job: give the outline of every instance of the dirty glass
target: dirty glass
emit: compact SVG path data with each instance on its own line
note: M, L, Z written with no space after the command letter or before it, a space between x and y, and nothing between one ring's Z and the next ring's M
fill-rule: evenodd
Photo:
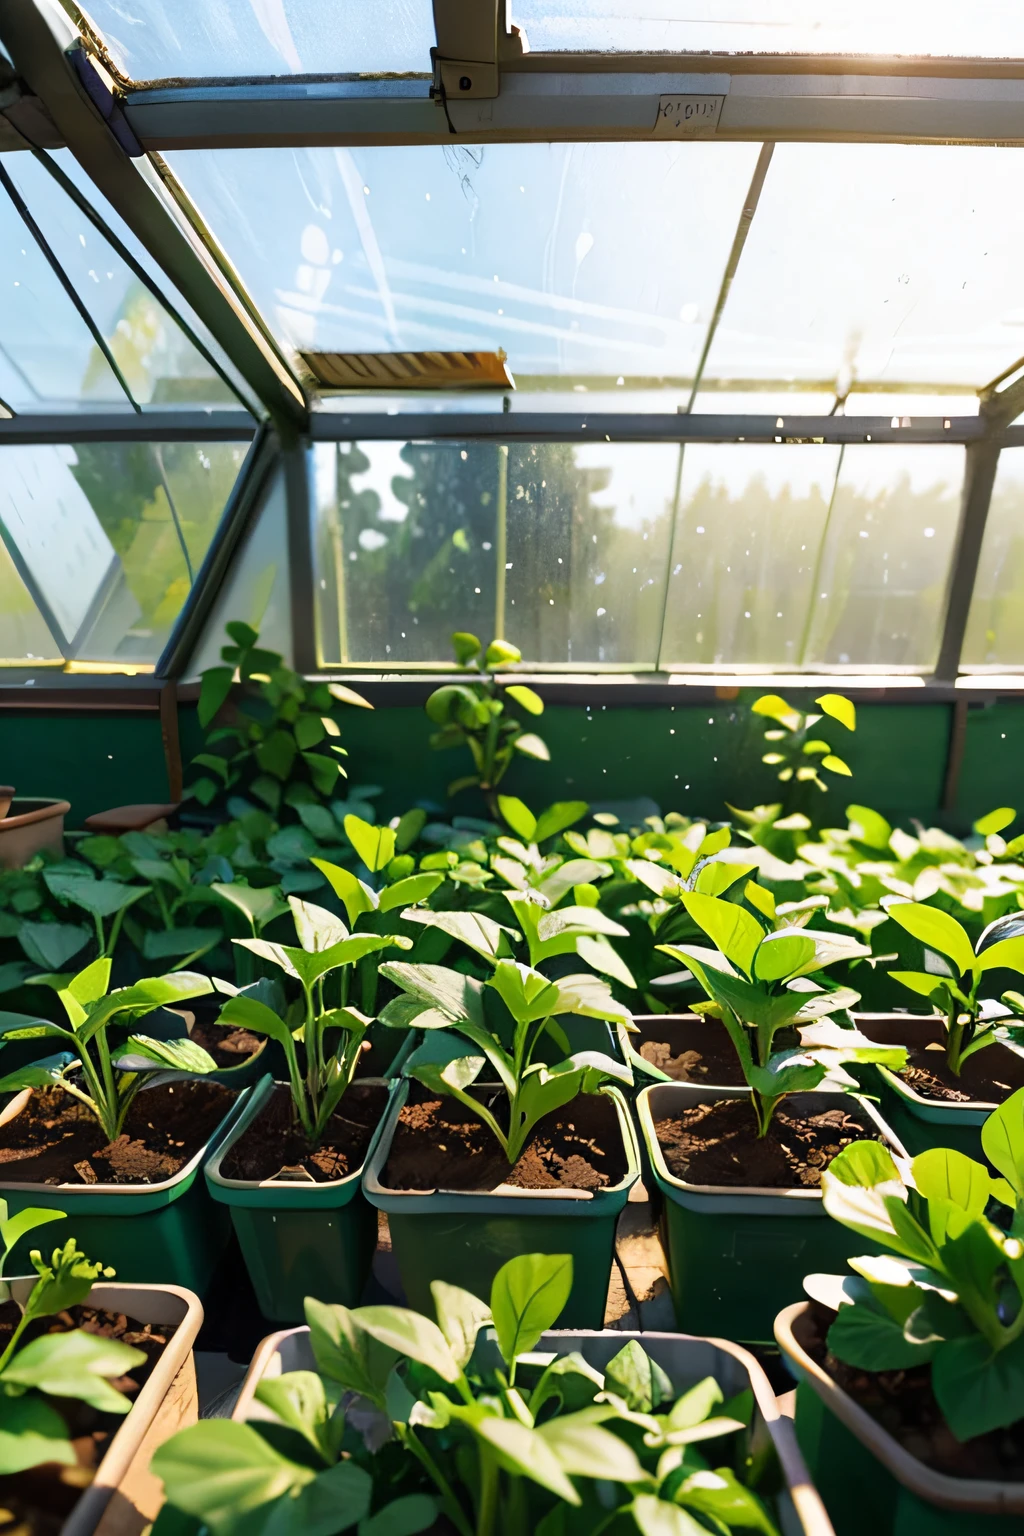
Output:
M258 509L232 559L229 571L206 621L203 634L190 661L190 676L195 677L206 668L222 664L221 649L228 642L225 632L226 623L238 620L248 623L259 632L262 644L283 656L289 665L293 656L288 540L288 516L284 475L278 468L269 480Z
M289 348L356 351L504 349L519 389L529 391L532 380L566 379L568 387L626 393L626 379L690 381L696 368L757 154L756 144L649 143L448 145L200 150L172 153L169 162L229 255L279 341Z
M246 451L243 445L133 442L66 445L9 445L0 447L0 539L25 591L65 657L145 664L155 663L186 598L216 528ZM37 654L40 643L37 628L25 617L24 655ZM6 660L17 660L16 640L17 629L2 649ZM15 593L17 611L25 610L25 598Z
M801 380L846 394L860 383L920 385L920 396L932 394L929 385L957 386L967 398L1024 353L1024 309L1018 257L1024 235L1024 202L1006 196L1024 162L1024 150L994 147L792 143L777 145L705 369L706 380Z
M1024 448L1012 448L1001 451L984 537L962 656L963 669L1024 668Z
M435 41L430 0L303 0L91 0L88 9L120 71L135 80L187 77L236 77L285 74L430 71L430 50Z
M324 664L373 663L394 666L447 662L452 630L469 629L489 639L498 626L521 649L525 660L548 667L651 668L657 663L678 450L668 446L614 445L365 442L318 445L315 450L317 603L319 644Z

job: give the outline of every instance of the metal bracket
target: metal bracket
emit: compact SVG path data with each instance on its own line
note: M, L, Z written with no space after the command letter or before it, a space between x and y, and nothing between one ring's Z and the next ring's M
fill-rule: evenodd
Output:
M528 49L525 34L508 20L508 0L432 0L437 46L431 50L433 69L431 96L446 103L462 99L496 99L500 92L500 67L502 62L521 58Z

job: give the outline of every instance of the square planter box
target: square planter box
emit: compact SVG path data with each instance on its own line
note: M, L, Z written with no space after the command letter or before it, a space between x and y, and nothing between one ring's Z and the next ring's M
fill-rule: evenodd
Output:
M127 1315L142 1323L176 1325L176 1331L110 1442L91 1484L84 1489L63 1525L59 1536L139 1536L155 1517L163 1501L162 1483L149 1472L149 1461L156 1448L178 1430L198 1421L198 1399L192 1349L204 1317L198 1296L178 1287L106 1283L93 1286L87 1299L90 1305ZM13 1298L24 1303L37 1280L37 1276L9 1281Z
M637 1113L655 1179L664 1197L663 1237L676 1316L682 1329L763 1344L772 1343L774 1318L782 1307L802 1294L803 1277L811 1272L845 1270L847 1257L865 1252L871 1245L826 1216L819 1189L770 1189L701 1186L688 1183L669 1172L656 1134L654 1121L673 1116L693 1105L711 1100L750 1096L748 1089L671 1083L650 1086L637 1097ZM898 1155L905 1155L901 1144L871 1104L858 1096L821 1090L789 1096L788 1104L809 1114L836 1107L851 1108L851 1097Z
M998 1103L981 1097L964 1103L946 1103L921 1095L889 1068L872 1065L853 1069L867 1091L879 1094L881 1113L912 1156L934 1147L950 1147L984 1163L979 1130ZM941 1019L929 1016L868 1014L856 1016L860 1029L869 1038L881 1044L917 1045L944 1042L945 1032ZM1011 1092L1024 1085L1024 1053L1018 1048L995 1042L964 1064L963 1089L970 1093L974 1079L974 1062L997 1068L1000 1076L1004 1076Z
M6 1200L12 1217L28 1207L54 1208L66 1212L66 1220L47 1227L48 1241L57 1246L73 1235L87 1256L113 1266L120 1282L144 1285L174 1284L203 1295L230 1236L230 1215L210 1198L201 1171L204 1161L219 1144L244 1107L249 1090L241 1091L210 1138L178 1173L168 1180L147 1185L81 1184L53 1185L0 1179L0 1197ZM30 1270L29 1251L39 1243L31 1234L19 1241L7 1263L10 1269ZM27 1102L32 1090L24 1090L8 1103L0 1119L0 1125L14 1116Z
M775 1337L797 1379L795 1427L798 1441L834 1521L837 1536L954 1536L1019 1536L1024 1527L1024 1482L1003 1483L946 1476L928 1467L907 1452L870 1414L852 1400L807 1353L801 1343L801 1323L809 1308L805 1300L786 1307L776 1320Z
M833 1529L798 1449L791 1421L781 1414L770 1385L757 1361L743 1349L724 1340L698 1338L654 1332L582 1331L557 1330L543 1334L535 1350L563 1356L576 1351L597 1369L602 1369L631 1340L635 1340L666 1372L679 1393L712 1374L727 1397L751 1389L756 1403L753 1425L755 1440L770 1440L778 1458L781 1488L777 1498L781 1528L786 1536L834 1536ZM253 1396L261 1380L297 1370L316 1370L307 1327L276 1333L263 1340L256 1352L240 1392L232 1417L239 1422L271 1417Z
M271 1179L260 1181L230 1179L223 1173L223 1159L265 1107L277 1085L267 1076L252 1092L249 1102L208 1162L204 1171L209 1192L217 1205L228 1208L263 1315L276 1321L297 1322L303 1318L305 1296L350 1307L357 1305L370 1270L377 1242L378 1215L361 1190L362 1166L344 1178L323 1183ZM387 1114L386 1107L368 1148L367 1161L378 1143Z
M616 1088L604 1087L595 1095L613 1104L626 1156L627 1173L617 1186L596 1191L524 1190L505 1185L484 1193L442 1190L405 1192L384 1186L379 1179L390 1152L393 1134L410 1088L404 1081L392 1101L379 1139L366 1165L362 1183L369 1202L388 1215L392 1242L409 1305L431 1315L430 1281L440 1279L485 1296L498 1269L510 1258L525 1252L570 1253L574 1261L574 1285L560 1321L573 1326L598 1327L603 1323L614 1245L617 1219L638 1176L638 1150L626 1102Z

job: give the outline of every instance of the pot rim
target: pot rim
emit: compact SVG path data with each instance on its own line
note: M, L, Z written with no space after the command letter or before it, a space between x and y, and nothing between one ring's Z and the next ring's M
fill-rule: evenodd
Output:
M34 811L12 814L0 818L0 834L47 820L61 818L70 812L71 804L65 800L46 800ZM12 809L17 803L17 797L11 799Z
M363 1172L363 1189L368 1199L378 1208L388 1210L392 1200L406 1202L439 1199L471 1202L496 1201L504 1207L507 1202L522 1201L549 1205L554 1202L595 1203L603 1196L625 1202L629 1190L639 1179L639 1151L626 1101L616 1085L603 1084L595 1094L611 1098L615 1107L626 1156L626 1174L617 1184L596 1191L564 1189L544 1190L525 1190L503 1183L490 1190L398 1190L383 1185L379 1178L390 1151L395 1125L409 1092L410 1080L403 1077L382 1120L377 1142L368 1157Z
M980 1125L989 1114L1000 1106L997 1102L974 1098L960 1104L922 1095L889 1067L878 1064L878 1071L885 1082L913 1112L920 1111L918 1118L949 1124L970 1116L976 1117L966 1123ZM941 1015L874 1013L856 1016L869 1038L871 1023L885 1022L896 1025L915 1022L934 1026L941 1025ZM985 1050L1005 1051L1019 1060L1024 1054L1020 1047L1009 1041L994 1040ZM942 1032L940 1028L936 1032L941 1039Z
M1024 1514L1024 1482L1015 1483L953 1477L930 1468L909 1453L864 1409L845 1393L806 1352L795 1337L792 1326L809 1311L810 1302L804 1300L787 1306L777 1317L774 1330L779 1347L824 1404L901 1484L924 1501L941 1508L990 1514Z
M704 1185L693 1184L669 1172L656 1132L650 1100L655 1093L695 1095L695 1103L709 1098L750 1097L750 1087L720 1087L671 1082L653 1084L640 1091L636 1101L638 1116L658 1183L692 1197L706 1197L718 1201L731 1197L747 1200L781 1199L801 1204L814 1203L820 1212L822 1198L820 1188L802 1189L783 1189L758 1186ZM820 1088L786 1096L793 1098L815 1097L835 1101L826 1107L839 1107L844 1102L854 1101L883 1134L885 1142L904 1160L909 1156L895 1133L869 1100L858 1093Z

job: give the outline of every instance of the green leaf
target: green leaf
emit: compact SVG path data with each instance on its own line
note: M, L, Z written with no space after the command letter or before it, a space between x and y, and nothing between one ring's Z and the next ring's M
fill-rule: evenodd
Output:
M130 1400L111 1386L106 1378L118 1378L146 1363L145 1353L117 1341L75 1329L71 1332L42 1335L19 1350L4 1369L0 1378L5 1383L34 1388L48 1395L74 1397L103 1412L125 1414L131 1406Z
M800 729L803 718L801 714L790 706L781 696L769 694L759 697L751 706L751 712L777 721L790 731L794 732Z
M827 715L837 720L852 732L856 730L856 712L854 704L847 698L839 694L830 693L819 697L814 701L820 709Z
M76 1461L75 1450L68 1437L68 1424L57 1410L38 1396L28 1395L15 1397L0 1395L0 1476L6 1477L45 1463L74 1466Z
M544 711L544 702L535 691L524 685L507 685L504 692L529 713L539 717Z
M846 763L835 754L831 753L821 759L821 767L834 773L846 776L852 776L852 771Z
M475 1433L495 1451L500 1467L515 1475L524 1476L541 1485L569 1504L579 1505L580 1497L561 1466L557 1457L540 1433L515 1420L489 1415L472 1424Z
M521 652L516 646L505 640L495 638L487 648L484 660L486 670L493 670L503 666L518 664L521 660Z
M482 913L469 911L439 911L410 909L402 914L403 919L441 930L490 961L496 961L503 948L507 955L511 948L510 940L519 940L519 932L493 920ZM413 878L421 880L428 877L418 876Z
M681 1506L698 1511L730 1531L736 1528L761 1532L765 1536L778 1536L777 1529L757 1495L738 1481L734 1473L726 1466L713 1470L701 1470L690 1475L675 1489L674 1498Z
M929 999L938 1006L942 997L942 978L931 973L912 971L893 971L888 972L890 978L914 992Z
M1015 809L1004 807L991 811L974 822L973 827L974 832L984 837L1000 833L1010 826L1016 818L1017 813Z
M351 1310L339 1305L327 1305L307 1296L304 1303L306 1321L310 1329L310 1343L319 1372L346 1390L358 1393L379 1406L383 1406L388 1378L400 1352L377 1341L360 1328Z
M146 931L143 940L143 955L150 960L164 960L184 955L198 956L209 951L224 937L221 929L190 927L174 929Z
M265 1377L258 1383L255 1393L256 1400L271 1409L283 1423L296 1430L319 1452L323 1451L322 1434L328 1418L328 1407L322 1378L314 1371L292 1371L277 1377Z
M163 1481L168 1503L204 1521L215 1533L228 1532L246 1514L296 1493L315 1478L314 1470L284 1457L252 1426L221 1419L210 1419L185 1428L156 1448L150 1463L153 1474Z
M275 729L256 748L256 760L262 771L269 774L282 781L286 780L291 772L297 752L296 743L291 733L282 729Z
M851 803L846 809L850 832L855 839L874 849L881 850L887 849L892 832L891 826L879 813L868 807Z
M13 1216L7 1216L7 1201L0 1200L0 1239L5 1253L0 1258L0 1273L2 1273L3 1261L19 1240L29 1232L56 1220L65 1219L65 1213L51 1208L26 1208Z
M674 1400L675 1395L671 1381L663 1370L646 1352L637 1340L633 1339L616 1354L605 1368L605 1386L625 1400L630 1408L642 1412L650 1412L662 1402Z
M64 969L68 961L86 945L92 936L85 926L68 924L22 922L18 930L18 940L27 957L36 965L49 972L59 972Z
M533 1349L543 1333L553 1326L568 1301L573 1279L573 1261L570 1255L524 1254L507 1261L498 1271L492 1285L490 1304L500 1352L509 1368L518 1356Z
M330 683L328 686L331 697L340 702L353 706L372 710L375 706L360 694L349 686L337 683Z
M482 647L480 640L474 635L468 632L454 632L451 638L456 661L459 666L466 666L480 654Z
M403 814L395 831L396 837L396 849L402 854L416 842L422 831L427 819L427 812L420 808L414 808Z
M765 936L764 930L756 919L742 907L719 898L685 891L681 893L681 900L688 913L728 960L740 968L745 975L750 976L755 953Z
M114 1053L114 1062L121 1070L136 1071L146 1070L156 1064L172 1070L204 1075L218 1071L217 1063L200 1045L188 1038L182 1039L161 1040L139 1035L132 1035L122 1050Z
M988 1115L981 1129L981 1143L986 1157L1009 1184L1020 1201L1024 1201L1024 1088L1018 1090Z
M523 802L515 797L499 795L497 799L500 813L509 827L528 844L534 840L537 827L537 820Z
M817 957L813 940L801 932L783 930L766 936L759 945L754 958L754 977L761 981L777 981L797 973L810 961Z
M161 1007L178 1005L195 997L207 995L214 990L208 977L196 972L178 971L162 977L145 978L132 986L114 991L91 1007L86 1022L77 1029L79 1039L85 1044L94 1037L97 1031L118 1015L128 1015L130 1019L140 1017Z
M959 1151L948 1148L932 1148L916 1156L912 1163L913 1178L918 1191L924 1198L949 1200L973 1218L982 1217L990 1197L991 1178L984 1166Z
M208 668L201 675L201 684L197 710L200 725L204 730L209 726L229 695L234 675L234 668L229 666Z
M578 1420L573 1415L564 1415L550 1420L538 1428L537 1432L554 1453L563 1470L570 1475L623 1483L644 1483L648 1476L633 1449L615 1434L591 1422Z
M349 814L344 819L345 834L362 862L373 873L385 868L395 854L395 833L392 828L372 826L355 815Z
M335 893L341 900L345 908L349 923L353 928L360 915L377 910L379 897L351 872L343 867L317 858L313 858L309 861L325 876Z
M977 965L982 972L1002 967L1024 973L1024 936L1005 938L988 947L978 956Z
M411 905L428 899L438 887L444 883L444 875L440 873L428 872L410 876L382 889L379 894L379 911L386 912L404 905Z
M374 1515L359 1522L357 1536L413 1536L432 1527L437 1519L437 1500L424 1493L406 1494L385 1506Z
M209 888L216 896L243 912L257 930L264 927L275 918L287 912L288 908L274 887L251 887L237 883L233 884L213 883Z
M979 1332L940 1344L932 1364L931 1383L939 1406L953 1435L962 1442L1018 1422L1021 1416L1021 1396L1024 1377L1024 1336L1018 1337L1011 1345L993 1354L991 1347Z
M352 1316L357 1326L386 1347L431 1369L446 1382L453 1383L460 1377L461 1369L441 1329L427 1318L406 1308L391 1306L371 1306L357 1309Z
M650 1494L641 1494L635 1497L631 1506L633 1517L642 1536L707 1536L707 1526L698 1521L679 1506Z
M341 919L327 909L292 896L287 898L301 947L308 953L321 953L349 937L349 931Z
M442 966L428 965L413 965L402 962L386 962L380 966L380 974L412 996L439 1010L452 1023L468 1021L484 1026L482 995L482 984L476 979Z
M495 989L518 1024L525 1024L552 1015L557 1011L560 998L559 986L537 971L513 960L499 960L487 985Z
M556 802L544 809L538 818L534 838L537 843L541 843L571 827L585 815L589 808L587 802L577 800L566 802Z
M235 645L243 650L250 650L257 645L259 637L258 631L249 624L242 621L235 620L226 623L225 630L229 637ZM274 657L279 662L281 657ZM269 653L272 657L276 653Z
M438 1325L459 1368L464 1371L472 1355L480 1327L489 1326L492 1320L489 1307L468 1291L435 1279L430 1286Z
M966 931L956 919L937 908L917 903L895 903L888 908L889 918L925 945L950 959L961 974L970 974L977 963L970 939Z
M513 745L514 749L524 755L540 761L550 761L550 752L545 742L537 735L533 733L523 733L514 738Z
M915 1343L905 1337L903 1325L883 1310L863 1303L842 1306L828 1332L827 1341L830 1352L840 1359L858 1369L876 1371L909 1369L931 1361L936 1351L935 1344Z
M333 792L343 771L340 764L326 755L304 750L301 755L309 770L315 788L321 795L328 795ZM339 751L342 749L335 747L331 750Z

